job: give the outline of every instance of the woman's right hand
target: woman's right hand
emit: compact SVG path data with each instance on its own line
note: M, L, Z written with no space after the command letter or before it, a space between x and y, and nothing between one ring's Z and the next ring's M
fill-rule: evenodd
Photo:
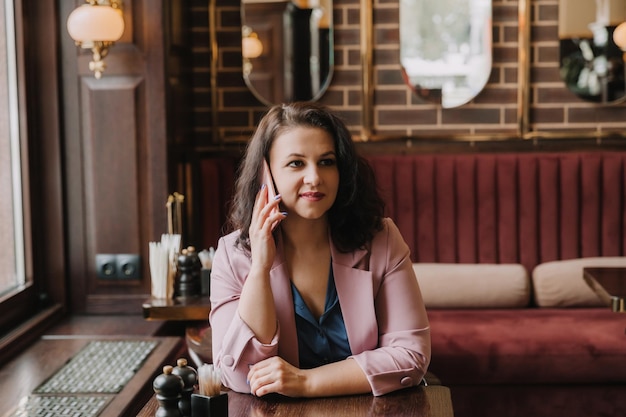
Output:
M272 231L272 225L280 221L285 216L279 212L278 207L280 196L274 199L268 199L267 187L262 187L258 193L254 204L249 233L251 252L251 267L240 294L238 308L240 317L249 327L261 343L267 344L271 342L277 330L277 322L273 294L269 283L270 271L276 252L276 247Z
M252 270L260 270L269 271L274 260L276 249L272 229L286 216L279 211L280 195L278 195L273 199L268 198L269 195L267 186L264 184L257 194L253 210L249 232L250 243L252 255Z

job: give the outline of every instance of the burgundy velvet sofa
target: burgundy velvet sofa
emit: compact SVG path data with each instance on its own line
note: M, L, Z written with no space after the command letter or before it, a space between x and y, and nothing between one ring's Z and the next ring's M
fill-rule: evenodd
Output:
M539 265L583 258L626 256L626 152L579 152L438 154L390 156L368 156L386 199L389 216L395 219L411 249L414 262L453 264L521 264L531 276ZM593 306L538 306L536 300L540 296L531 285L528 305L508 308L429 308L432 336L432 362L429 369L451 388L456 416L626 416L626 317L612 312L600 302ZM584 280L581 272L571 278L571 286Z
M598 300L590 305L565 303L546 306L536 302L540 297L532 279L536 267L550 263L587 258L626 258L626 151L578 151L574 152L553 152L366 155L376 173L379 185L387 203L387 214L395 220L409 245L415 264L466 265L518 265L528 272L528 302L509 306L486 307L479 302L474 306L428 307L432 336L432 361L429 369L452 391L455 416L571 416L626 416L626 316L611 311ZM223 218L231 191L234 163L220 159L203 159L200 164L201 208L206 220L202 225L205 246L213 246L221 226L215 219ZM490 289L478 286L483 276L472 277L480 291L473 290L471 297L489 296ZM583 279L581 273L564 282L579 286ZM217 183L214 178L226 179Z

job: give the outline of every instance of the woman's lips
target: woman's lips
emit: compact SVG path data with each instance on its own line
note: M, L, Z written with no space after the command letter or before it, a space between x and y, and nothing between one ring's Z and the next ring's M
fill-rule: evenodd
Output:
M316 201L321 200L325 195L324 193L318 192L304 192L306 193L301 193L301 197L305 199Z

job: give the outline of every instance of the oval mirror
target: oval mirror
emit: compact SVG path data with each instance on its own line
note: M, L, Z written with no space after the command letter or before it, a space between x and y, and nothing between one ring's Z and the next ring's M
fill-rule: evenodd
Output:
M458 107L470 101L480 93L488 81L491 72L492 58L492 7L491 0L400 0L400 58L404 79L411 89L421 98L428 101L439 103L445 108Z
M332 0L242 0L241 16L242 20L242 42L243 76L247 85L255 96L266 105L278 104L283 102L316 100L324 93L330 82L333 65Z
M626 19L626 0L559 0L559 32L560 54L560 73L568 89L584 100L601 103L614 103L623 101L625 97L624 62L623 53L614 41L613 36L616 27Z

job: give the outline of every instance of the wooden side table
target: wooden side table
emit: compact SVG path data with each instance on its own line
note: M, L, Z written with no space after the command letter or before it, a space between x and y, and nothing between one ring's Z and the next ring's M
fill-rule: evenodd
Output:
M161 299L151 298L145 301L142 306L143 310L143 315L146 320L152 320L175 321L186 322L185 333L185 338L188 348L188 352L196 366L206 363L212 363L212 345L211 330L209 326L208 317L211 309L210 305L210 301L208 296L167 299Z
M586 282L600 298L606 304L615 312L626 313L626 267L585 267L583 270L583 277Z
M144 318L148 320L188 321L203 321L208 322L208 316L210 312L210 301L208 296L200 296L196 297L167 299L161 299L151 298L145 301L142 306Z

